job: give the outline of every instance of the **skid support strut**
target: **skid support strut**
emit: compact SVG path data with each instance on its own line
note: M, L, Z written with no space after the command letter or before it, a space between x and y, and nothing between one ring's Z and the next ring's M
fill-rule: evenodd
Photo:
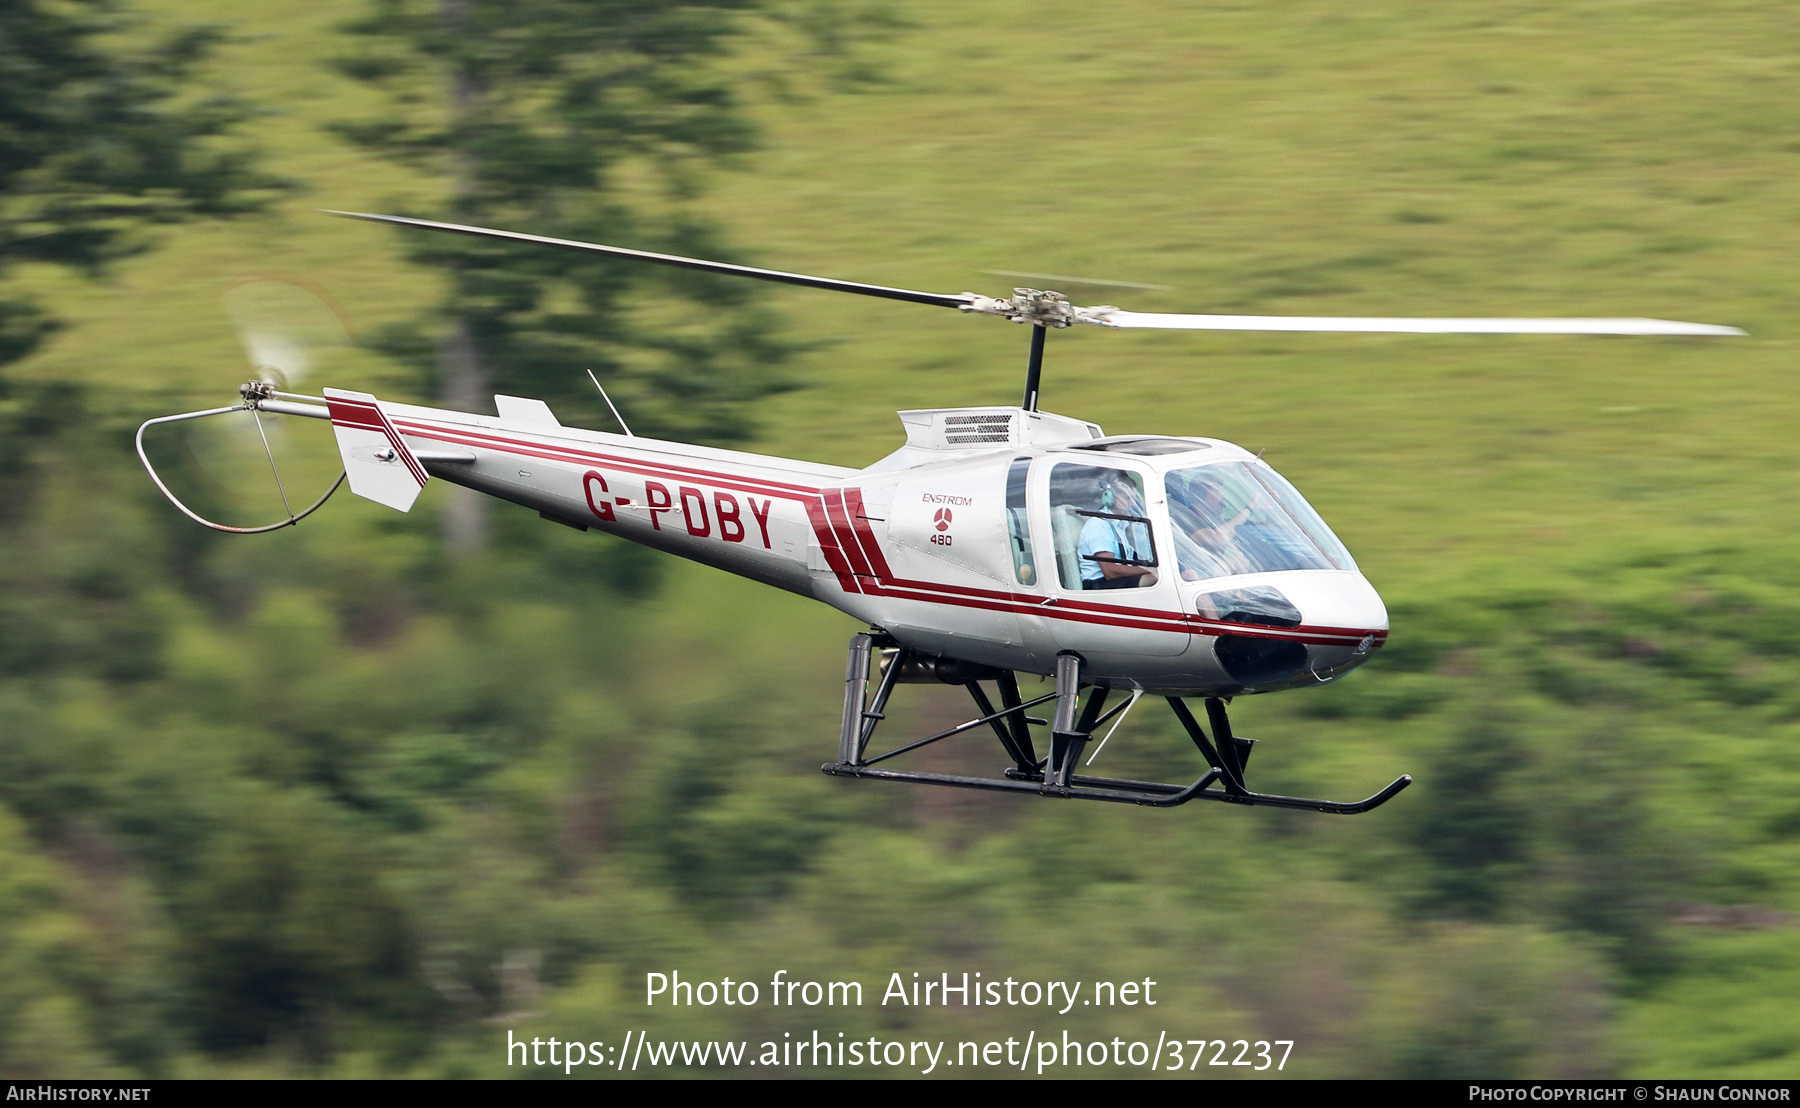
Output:
M855 635L850 644L838 761L820 767L827 775L874 778L953 787L1171 808L1195 799L1353 815L1379 807L1412 783L1408 775L1361 802L1337 802L1259 793L1248 789L1244 772L1255 741L1235 735L1223 698L1207 698L1205 705L1211 737L1180 696L1165 698L1208 766L1206 773L1189 785L1077 775L1081 753L1095 730L1131 705L1130 699L1103 713L1110 689L1081 683L1082 659L1072 653L1057 657L1055 692L1023 701L1014 673L913 652L882 632ZM897 682L920 679L922 673L936 673L936 680L965 686L981 715L973 720L870 757L866 752ZM877 764L951 737L990 728L1011 762L1001 779L879 768ZM1051 725L1049 756L1039 761L1027 725ZM868 686L876 650L889 652L872 697ZM1055 700L1052 721L1026 716L1027 709ZM994 680L1003 706L996 710L980 681Z
M874 636L864 633L853 637L850 644L847 671L844 710L840 735L839 762L859 762L863 743L863 710L873 646Z

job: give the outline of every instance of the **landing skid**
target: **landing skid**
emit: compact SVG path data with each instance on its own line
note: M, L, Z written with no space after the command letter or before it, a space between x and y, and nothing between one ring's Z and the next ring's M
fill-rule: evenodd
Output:
M820 767L825 774L1167 808L1198 799L1350 815L1376 809L1412 783L1404 774L1375 795L1357 802L1334 802L1253 792L1245 785L1245 769L1254 741L1233 734L1223 699L1207 698L1204 703L1215 744L1181 697L1165 698L1210 768L1190 785L1088 776L1073 772L1094 731L1126 708L1129 702L1104 712L1110 689L1090 685L1081 704L1080 658L1069 653L1058 657L1056 692L1022 701L1013 671L918 655L881 633L855 635L850 646L839 760ZM897 682L935 681L965 686L982 715L955 727L870 757L866 752ZM989 727L1013 763L999 779L880 768L876 764L956 735L977 731ZM1050 753L1039 759L1027 724L1048 722L1026 716L1027 709L1055 701ZM867 690L875 650L895 649L871 699ZM1003 706L996 710L981 681L994 681Z

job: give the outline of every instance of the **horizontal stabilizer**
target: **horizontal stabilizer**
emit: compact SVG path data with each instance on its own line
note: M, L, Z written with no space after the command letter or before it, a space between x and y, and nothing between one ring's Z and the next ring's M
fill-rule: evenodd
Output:
M350 488L355 494L403 512L408 512L429 478L422 464L411 452L375 398L370 394L327 388L322 391L328 400L334 432Z
M551 426L560 427L559 421L545 402L541 400L498 394L494 396L497 413L500 418L531 423L539 423Z

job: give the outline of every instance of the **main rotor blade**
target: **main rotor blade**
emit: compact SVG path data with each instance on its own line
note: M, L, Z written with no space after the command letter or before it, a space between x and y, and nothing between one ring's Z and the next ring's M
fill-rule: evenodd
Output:
M639 260L703 271L943 307L961 308L977 299L970 294L939 294L759 268L530 234L398 216L330 210L321 210L326 213L351 218L489 238L542 245Z
M1252 331L1453 334L1577 334L1739 336L1747 334L1737 327L1640 318L1385 318L1167 314L1088 309L1082 320L1116 328Z
M1109 308L1071 308L1059 297L1063 310L1046 315L1036 301L1024 302L1017 296L1001 301L969 293L939 294L740 265L524 233L391 215L323 210L342 217L595 253L709 272L1009 317L1016 321L1063 327L1070 322L1088 322L1116 328L1253 331L1506 334L1743 335L1743 330L1732 327L1650 319L1484 319L1249 316L1138 313Z

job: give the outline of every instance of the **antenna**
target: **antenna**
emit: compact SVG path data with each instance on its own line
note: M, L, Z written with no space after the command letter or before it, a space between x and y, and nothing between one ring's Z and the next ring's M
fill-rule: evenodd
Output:
M625 435L629 437L635 437L619 413L617 409L591 369L585 370L622 429Z

